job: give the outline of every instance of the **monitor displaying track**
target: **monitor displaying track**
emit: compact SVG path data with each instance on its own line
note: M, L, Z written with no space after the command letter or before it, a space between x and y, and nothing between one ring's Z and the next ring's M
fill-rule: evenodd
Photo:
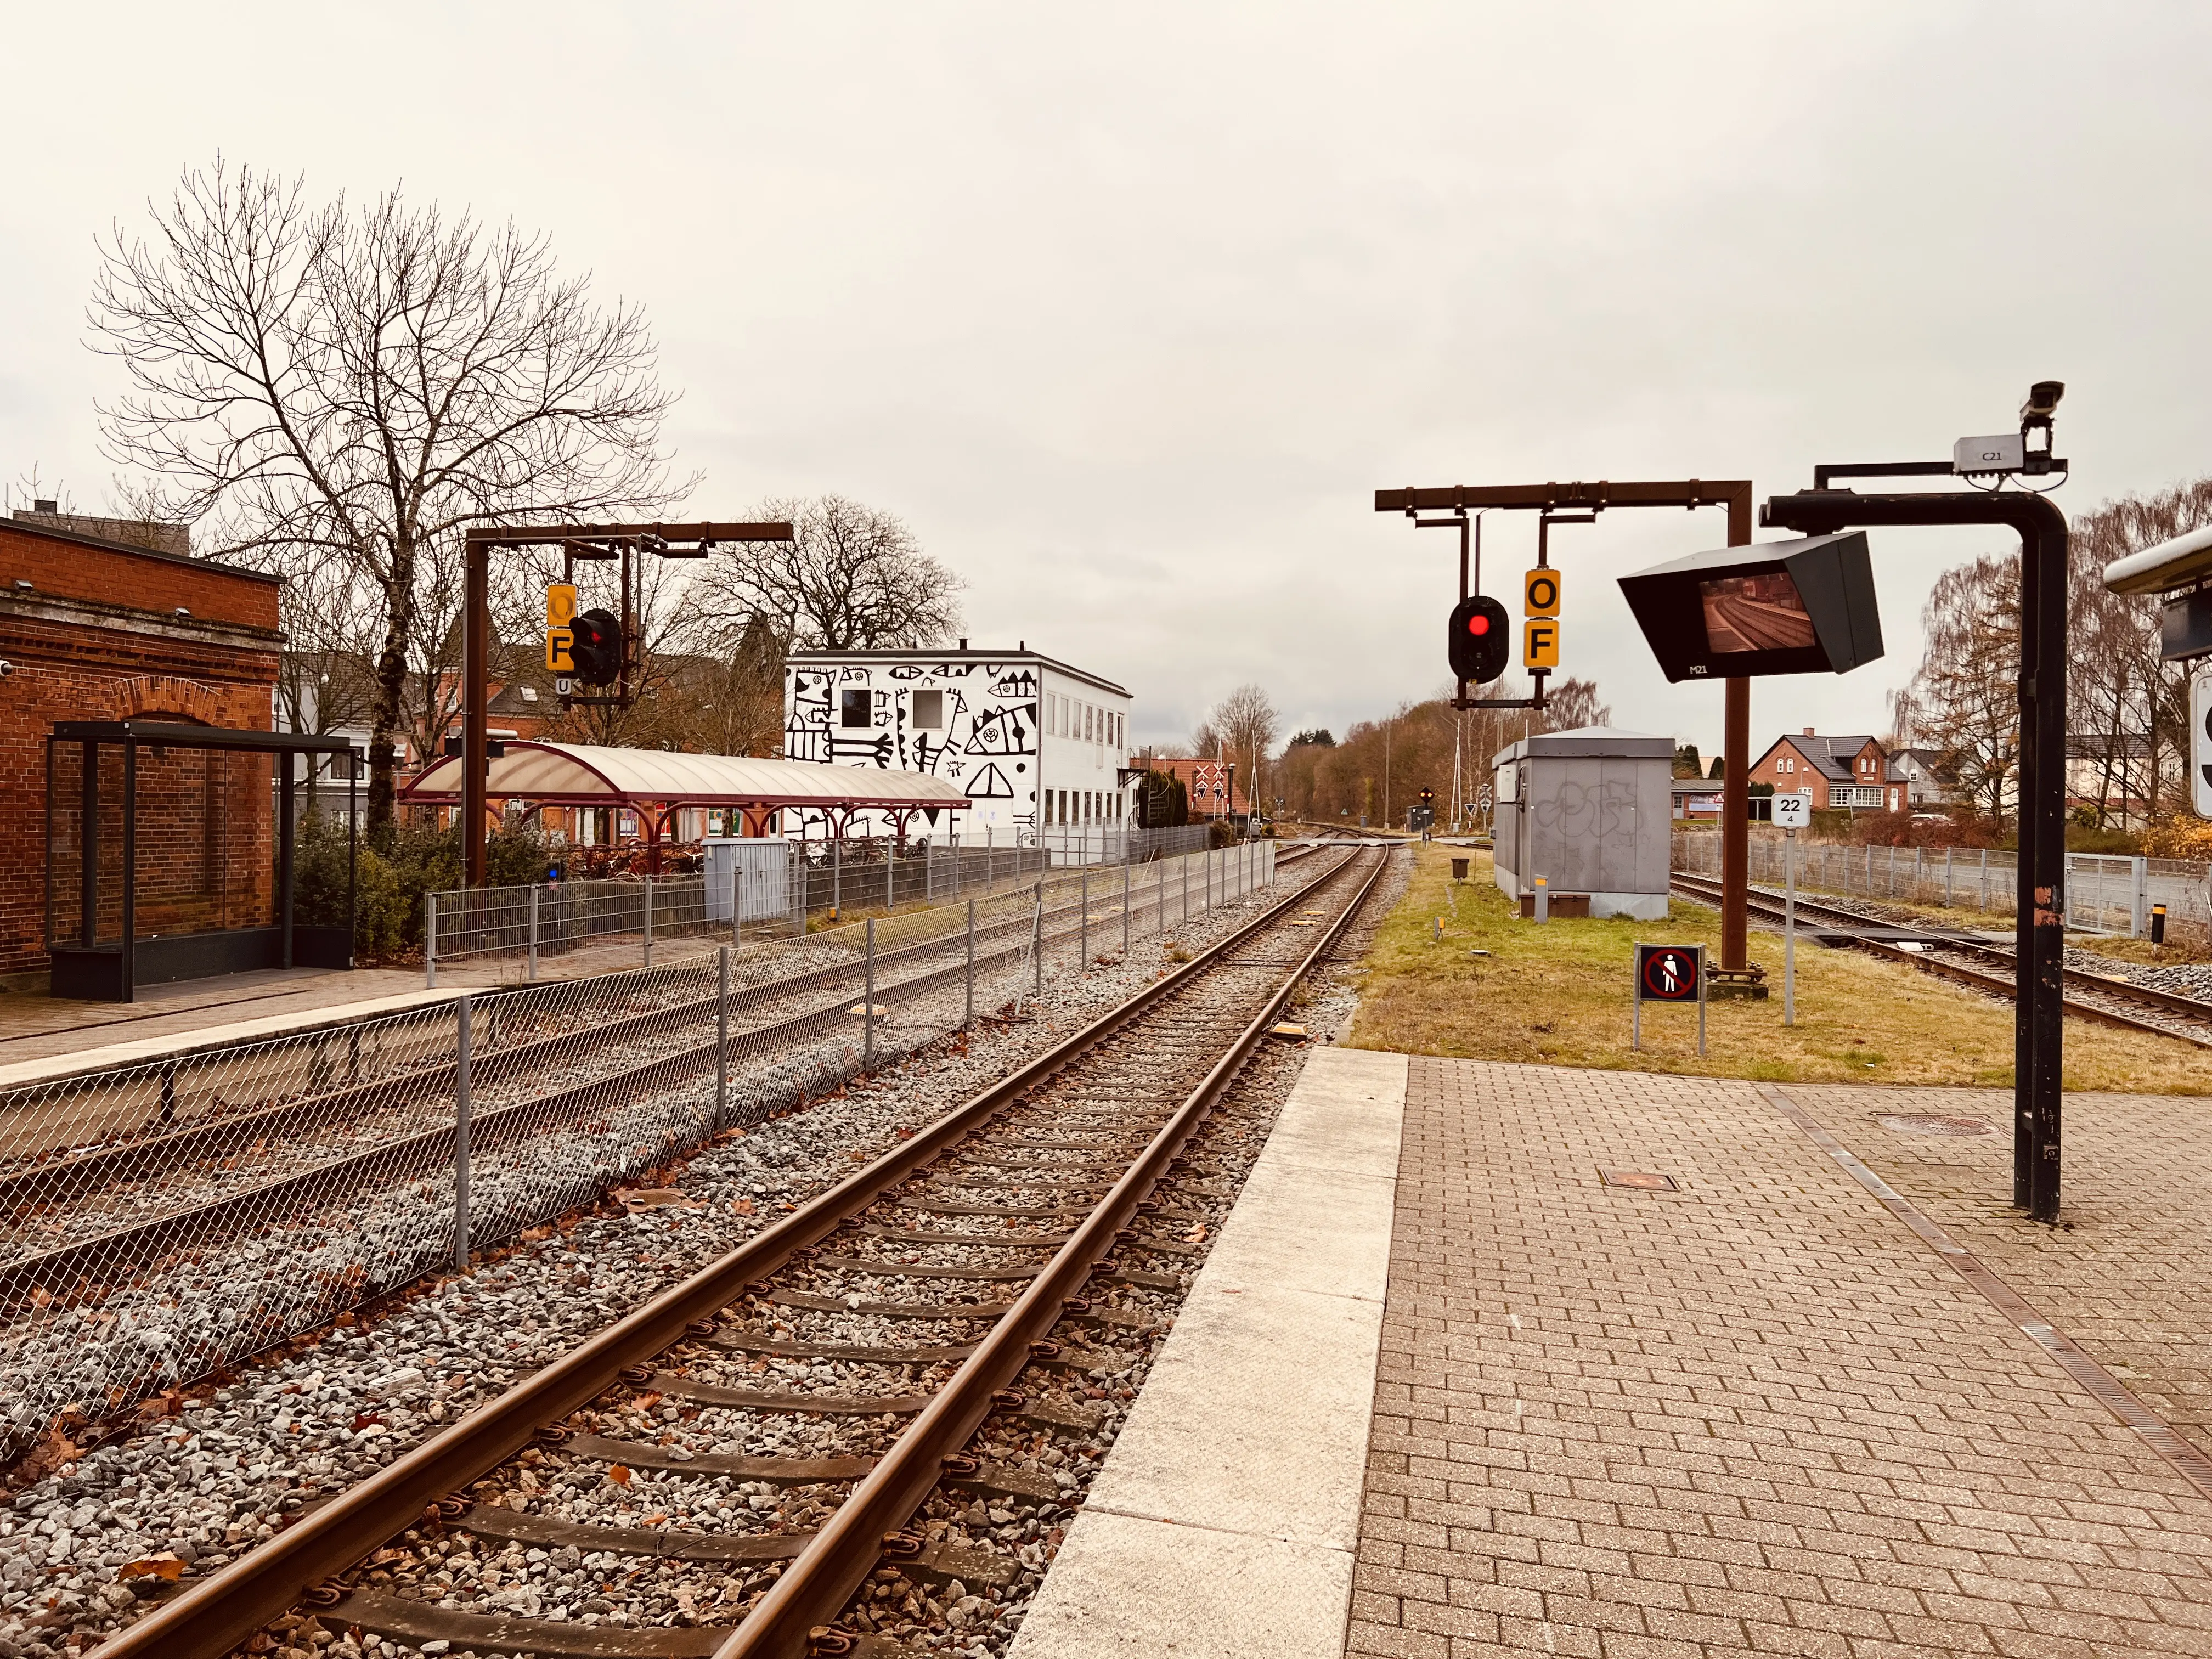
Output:
M1764 574L1730 576L1698 583L1710 651L1718 653L1809 647L1817 644L1814 624L1794 581L1786 571Z

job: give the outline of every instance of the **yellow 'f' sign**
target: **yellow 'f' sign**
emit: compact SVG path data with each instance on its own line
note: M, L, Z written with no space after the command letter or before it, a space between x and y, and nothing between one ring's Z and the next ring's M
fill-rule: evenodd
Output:
M1559 626L1555 620L1533 617L1524 623L1523 649L1523 667L1530 669L1555 669L1559 661Z

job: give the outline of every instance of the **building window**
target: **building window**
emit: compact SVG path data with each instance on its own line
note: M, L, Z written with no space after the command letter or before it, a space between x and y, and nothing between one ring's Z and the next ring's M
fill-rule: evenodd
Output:
M1085 741L1092 740L1095 710L1093 707L1085 703L1083 707L1083 716L1082 736Z
M943 714L944 693L940 690L918 690L912 695L912 724L918 730L935 731L943 729L944 723Z
M871 723L871 693L864 690L845 690L841 695L841 722L843 728L867 728Z

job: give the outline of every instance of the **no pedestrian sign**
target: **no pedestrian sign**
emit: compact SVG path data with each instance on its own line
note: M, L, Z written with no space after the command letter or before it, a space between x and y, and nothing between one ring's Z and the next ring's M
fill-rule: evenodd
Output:
M1696 1001L1699 999L1704 947L1639 944L1637 947L1637 1000L1674 1002Z

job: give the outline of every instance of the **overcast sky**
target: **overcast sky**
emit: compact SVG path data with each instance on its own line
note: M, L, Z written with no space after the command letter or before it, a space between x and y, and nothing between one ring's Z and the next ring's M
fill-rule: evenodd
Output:
M763 495L839 491L898 513L968 581L966 630L978 644L1023 641L1130 687L1139 739L1176 738L1237 683L1261 682L1293 726L1344 726L1439 688L1452 539L1371 512L1376 486L1750 475L1761 493L1803 486L1815 461L1944 458L1957 435L2006 430L2031 380L2065 380L2057 447L2076 461L2068 511L2211 471L2205 263L2212 9L2192 5L1020 5L175 7L126 3L12 16L8 210L0 219L0 478L40 465L92 510L107 493L91 404L113 374L82 343L94 238L217 153L364 198L386 187L550 234L563 266L648 309L681 404L670 430L701 516L728 516ZM1718 746L1720 688L1666 685L1626 612L1614 577L1726 539L1719 511L1616 513L1556 536L1565 581L1563 670L1595 677L1619 724ZM1941 568L2004 538L1920 530L1875 535L1887 657L1849 676L1771 678L1754 690L1754 744L1784 729L1883 730L1886 697L1918 661L1918 609ZM1523 514L1490 520L1487 586L1512 599L1534 527Z

